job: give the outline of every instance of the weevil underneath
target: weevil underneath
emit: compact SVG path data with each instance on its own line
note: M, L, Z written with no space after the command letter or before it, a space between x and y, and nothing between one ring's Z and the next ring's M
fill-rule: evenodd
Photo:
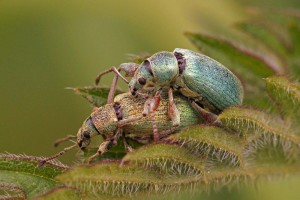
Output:
M99 146L97 153L90 157L88 161L92 161L96 157L108 151L112 146L117 144L117 141L121 138L123 141L126 151L131 151L134 149L126 142L129 138L140 143L145 144L153 142L157 136L159 141L160 140L174 133L178 132L184 128L203 123L204 121L197 111L193 108L187 98L179 94L174 95L174 100L180 113L180 123L178 126L174 126L168 114L169 102L168 98L162 98L159 106L153 115L148 115L144 117L142 113L144 112L145 108L146 99L140 98L132 98L131 93L124 93L116 96L113 103L109 103L96 109L83 123L76 136L68 136L57 141L56 145L62 142L76 138L76 144L66 148L53 156L44 159L40 164L41 165L45 164L48 161L56 158L77 146L81 149L84 149L89 146L92 138L98 135L102 136L104 141ZM155 123L157 133L153 135L153 123Z

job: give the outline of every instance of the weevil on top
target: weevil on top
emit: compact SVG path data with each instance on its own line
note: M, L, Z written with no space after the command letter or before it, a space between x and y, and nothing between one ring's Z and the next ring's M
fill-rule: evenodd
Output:
M147 144L153 142L153 140L160 140L175 132L187 127L200 124L204 121L197 111L192 107L185 97L181 95L175 95L174 99L181 114L180 117L181 124L177 127L172 126L172 122L168 116L167 111L169 100L165 98L162 98L161 104L154 114L155 121L149 119L151 116L143 117L142 113L148 105L145 99L141 98L132 98L131 93L124 93L116 96L113 101L109 102L105 105L95 109L92 113L83 123L76 136L74 135L70 135L57 141L55 146L62 142L76 139L75 144L50 157L44 159L39 165L42 166L47 162L56 158L62 155L71 149L78 147L83 150L89 146L92 137L99 135L103 137L103 141L100 145L96 153L87 160L90 162L98 156L106 152L114 145L116 145L118 140L122 138L126 152L132 151L133 149L127 142L128 138L143 144ZM153 133L156 132L154 135L159 136L159 138L153 138ZM153 131L153 121L155 123Z
M149 101L152 105L149 110L142 113L145 115L153 113L158 107L161 92L168 93L170 102L168 110L169 116L173 123L173 126L178 126L180 123L180 114L175 104L172 100L172 95L173 91L178 91L182 94L190 99L193 106L208 123L216 123L217 115L229 106L238 105L242 104L244 93L242 85L239 79L227 68L215 60L202 54L186 49L177 48L172 52L168 52L164 51L156 53L144 61L140 64L132 63L123 63L117 68L113 67L99 74L96 79L96 84L98 84L102 76L110 72L114 72L118 76L122 78L128 84L130 92L134 96L150 97ZM125 77L133 77L129 83L120 73L120 71L125 71Z

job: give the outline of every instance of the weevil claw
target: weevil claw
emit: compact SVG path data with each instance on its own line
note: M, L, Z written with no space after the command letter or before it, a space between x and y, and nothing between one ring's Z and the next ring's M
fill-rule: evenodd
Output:
M46 164L46 160L43 160L38 163L38 167L42 167Z

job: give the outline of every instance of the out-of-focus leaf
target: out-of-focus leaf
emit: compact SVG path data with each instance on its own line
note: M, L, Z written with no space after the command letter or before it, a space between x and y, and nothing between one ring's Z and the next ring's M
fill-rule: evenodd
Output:
M253 167L245 169L241 169L237 168L233 169L225 169L215 170L211 172L211 176L207 178L208 183L212 188L219 189L225 186L227 187L236 186L240 187L244 185L251 186L255 186L259 181L277 177L282 177L288 175L299 174L300 170L299 165L281 166L283 165L274 165L272 166L267 166Z
M289 23L289 31L291 39L292 44L293 44L292 48L292 52L288 58L289 60L289 65L291 68L291 76L296 79L300 77L300 37L300 18L297 18L299 19Z
M265 10L263 11L261 10L259 15L255 17L255 20L244 22L239 23L237 27L239 29L250 35L262 44L265 44L273 52L279 57L283 59L286 67L285 73L276 73L281 75L288 74L292 77L297 79L300 75L300 57L299 59L300 49L299 47L300 43L300 11L294 10L270 10L272 11Z
M36 196L44 193L57 186L62 184L55 180L54 179L55 176L64 172L68 167L57 161L50 161L46 163L44 167L38 167L38 163L44 158L21 155L9 154L0 154L0 182L8 184L16 184L25 191L28 198L32 198Z
M74 93L86 99L92 106L99 107L104 105L107 103L107 99L109 92L110 88L106 87L91 86L88 86L84 87L79 87L73 88L69 87L66 89L70 89L74 91ZM125 92L121 90L119 90L121 89L116 89L115 95L119 94Z
M78 200L82 199L82 198L79 193L79 192L74 189L76 188L69 188L64 186L61 186L54 188L48 192L38 197L37 200L54 200L65 199Z
M128 54L127 57L128 55L128 60L132 62L140 64L141 63L151 56L151 54L149 53L142 53L140 54Z
M270 23L272 22L262 21L261 19L256 21L242 22L238 23L236 26L238 29L243 31L247 34L251 35L254 38L259 42L266 45L269 49L269 50L273 52L282 58L282 59L286 59L286 55L288 54L291 49L291 44L288 35L289 37L287 30L283 27L278 24ZM286 74L286 69L282 68L283 71L278 74ZM282 31L277 31L280 30Z
M186 35L197 48L209 56L217 60L233 71L237 76L241 79L245 89L245 98L244 103L252 105L256 107L262 108L266 108L268 106L267 101L267 96L265 93L264 83L262 79L271 75L275 73L277 69L283 68L278 63L266 56L264 56L258 52L256 52L241 45L231 41L218 38L201 34L190 33L186 33Z

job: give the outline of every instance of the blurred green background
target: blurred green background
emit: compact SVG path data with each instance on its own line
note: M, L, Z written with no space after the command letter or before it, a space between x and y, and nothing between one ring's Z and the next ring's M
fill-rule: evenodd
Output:
M132 0L123 1L119 0L102 1L90 0L83 1L77 0L50 0L46 1L32 0L19 1L7 0L0 0L0 89L1 93L0 104L0 125L1 129L0 152L21 153L39 156L49 156L60 150L53 148L53 141L68 134L75 134L85 118L90 114L91 108L85 100L64 89L68 86L79 86L92 85L95 77L100 71L127 61L126 53L155 52L163 50L171 51L177 47L195 49L189 41L183 35L183 31L225 34L229 34L233 31L232 25L236 22L249 18L245 10L250 6L277 7L285 7L300 8L299 0L270 0L260 1L232 0L222 1L218 0L204 1L187 0L183 1L159 0L146 1ZM75 150L59 159L70 164L75 158ZM108 76L102 80L101 84L109 85L112 77Z

